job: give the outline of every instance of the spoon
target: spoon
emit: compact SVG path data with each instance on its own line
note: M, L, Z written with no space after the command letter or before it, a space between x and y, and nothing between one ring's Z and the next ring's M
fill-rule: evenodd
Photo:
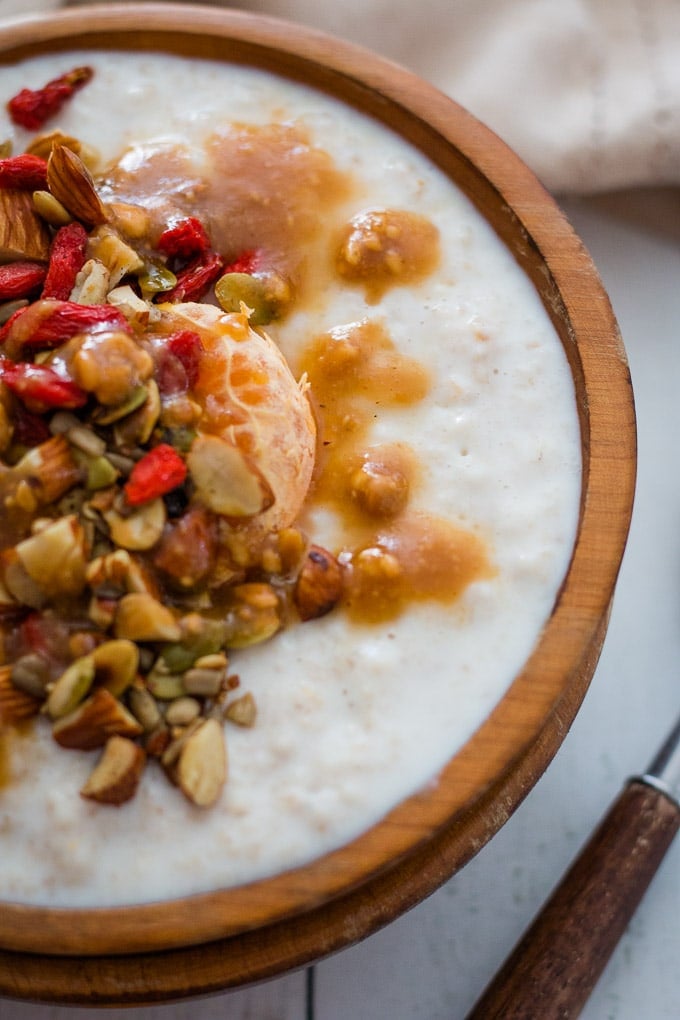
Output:
M582 851L465 1020L571 1020L579 1015L680 826L680 718L646 772L630 779Z

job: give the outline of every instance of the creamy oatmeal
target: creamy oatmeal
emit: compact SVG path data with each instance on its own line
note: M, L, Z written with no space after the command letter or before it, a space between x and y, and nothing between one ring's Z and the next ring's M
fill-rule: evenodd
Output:
M2 129L12 153L48 154L54 141L35 138L59 130L50 179L37 206L44 231L28 261L46 267L46 278L4 325L3 577L5 674L17 691L43 706L38 717L15 726L6 711L0 730L0 899L71 906L141 902L234 885L302 864L358 835L407 795L429 783L496 704L537 641L569 562L580 496L580 443L571 377L562 347L532 286L470 202L426 159L378 124L313 91L249 69L149 55L78 53L73 63L95 72L39 131L17 128L5 114ZM58 298L52 265L61 209L86 231L86 262L69 294ZM62 55L0 69L3 101L69 71ZM95 188L76 209L67 184L87 165ZM96 773L106 735L114 755L107 774ZM102 737L101 716L117 719Z

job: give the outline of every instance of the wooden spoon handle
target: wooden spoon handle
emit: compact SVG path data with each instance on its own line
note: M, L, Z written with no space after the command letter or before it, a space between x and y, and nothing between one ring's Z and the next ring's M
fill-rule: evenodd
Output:
M578 1016L680 826L680 807L659 790L635 779L626 787L470 1014L466 1020L569 1020Z

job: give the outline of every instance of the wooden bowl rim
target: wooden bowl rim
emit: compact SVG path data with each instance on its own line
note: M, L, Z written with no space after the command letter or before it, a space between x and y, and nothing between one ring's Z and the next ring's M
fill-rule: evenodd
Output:
M408 126L413 144L435 145L469 165L482 192L496 195L496 229L525 247L525 259L538 258L553 316L565 318L560 332L577 384L584 383L580 406L584 453L583 494L579 531L569 570L536 650L493 712L440 774L439 782L403 801L369 831L349 844L300 868L242 886L159 903L96 909L58 909L0 903L0 947L17 952L95 956L168 950L237 935L283 921L349 895L416 853L454 822L463 834L471 828L466 821L484 803L490 818L472 844L449 848L451 873L477 851L514 810L559 746L583 698L594 668L630 522L635 474L635 427L633 401L625 354L609 302L587 253L550 196L520 160L496 136L453 101L396 64L316 31L271 18L211 7L150 3L81 8L0 26L0 63L46 49L117 48L124 42L131 47L187 52L204 47L213 58L227 43L234 51L222 59L251 59L284 75L306 78L386 122L393 116Z

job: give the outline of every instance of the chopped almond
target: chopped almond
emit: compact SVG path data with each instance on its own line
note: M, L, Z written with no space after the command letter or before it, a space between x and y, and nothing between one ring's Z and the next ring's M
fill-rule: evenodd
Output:
M90 750L104 745L111 736L115 735L133 737L141 735L144 729L119 700L111 694L108 689L102 687L97 690L72 712L58 720L53 727L53 738L63 747L84 750Z
M121 805L133 797L135 793L145 766L146 754L142 747L126 737L113 736L108 739L102 756L80 792L83 797L102 804Z
M40 700L14 686L11 679L11 668L3 665L0 669L0 727L4 724L11 725L22 721L38 714L41 704Z

